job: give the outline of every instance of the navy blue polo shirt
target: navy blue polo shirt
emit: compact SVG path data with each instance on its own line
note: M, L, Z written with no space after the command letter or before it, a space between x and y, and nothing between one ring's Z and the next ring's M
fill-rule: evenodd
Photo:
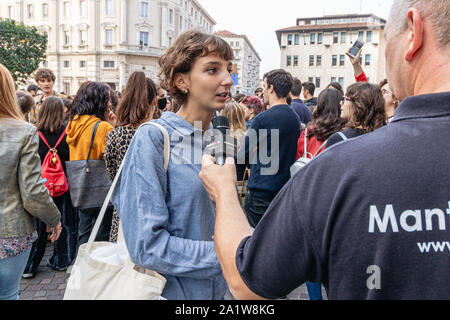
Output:
M250 129L245 138L244 144L240 152L238 163L249 165L251 173L248 183L248 189L253 196L259 198L271 201L290 178L290 168L296 160L297 145L300 134L300 125L298 117L292 109L287 105L277 105L255 117Z
M312 120L312 113L310 109L299 99L293 99L291 103L291 108L296 112L300 119L300 122L306 125Z
M306 281L322 282L327 291L329 299L450 299L450 276L449 272L450 248L450 92L412 97L405 99L398 108L392 123L372 133L333 146L296 174L279 193L256 228L253 236L243 240L237 252L236 259L238 269L246 285L257 294L267 298L278 298L286 295Z

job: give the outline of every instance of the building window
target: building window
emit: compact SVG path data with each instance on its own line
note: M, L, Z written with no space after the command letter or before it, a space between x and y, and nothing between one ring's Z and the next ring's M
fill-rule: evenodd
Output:
M47 3L43 3L42 6L42 16L43 18L47 18L48 16L48 5Z
M298 56L294 56L293 66L298 66L299 58Z
M63 85L63 89L65 94L70 95L70 82L66 81L64 81Z
M315 44L315 38L316 34L315 33L311 33L310 36L310 44Z
M81 45L85 45L87 43L86 40L86 30L79 30L79 44Z
M344 43L346 43L346 32L341 32L341 41L342 45Z
M168 43L170 47L172 44L172 37L168 37Z
M287 61L286 65L289 66L291 66L291 61L292 57L291 56L287 56Z
M372 41L372 31L367 31L366 37L366 41L367 43L371 43Z
M105 14L108 15L112 15L113 11L113 5L112 0L105 0Z
M309 64L310 68L312 66L314 66L314 55L310 55L309 58Z
M80 0L80 16L82 17L86 17L87 15L87 4L85 0Z
M70 45L70 32L67 30L63 31L64 38L63 36L64 41L64 45Z
M64 17L69 17L71 16L70 3L69 1L65 1L63 4L63 9Z
M295 45L299 45L299 41L300 35L299 34L295 34L295 38L294 43Z
M363 40L364 42L364 31L359 31L358 36L358 40L362 42Z
M292 34L288 34L288 43L286 44L291 45L292 45Z
M9 19L13 19L13 8L14 10L13 6L8 6L8 17Z
M316 60L316 66L321 66L322 58L322 56L321 55L317 55Z
M140 46L149 46L149 33L147 32L140 32L140 43L139 41Z
M169 12L169 23L173 25L174 21L174 13L173 9L170 9Z
M314 78L313 77L309 77L308 80L308 82L313 82L314 80Z
M337 55L333 55L332 58L332 66L337 66Z
M333 82L331 83L336 82L336 77L331 77L331 82Z
M149 6L148 2L143 2L142 0L140 7L140 17L143 18L148 18L148 12Z
M323 34L322 33L318 33L318 38L317 42L318 44L322 44L323 42Z
M333 35L333 43L336 44L338 43L339 34L338 32L334 32Z
M182 30L183 28L183 18L184 17L180 16L179 25L179 29Z
M320 77L316 77L316 82L315 80L316 84L316 88L320 88L321 84L321 78Z
M70 68L70 61L69 60L65 60L64 63L64 68Z
M109 61L105 60L104 63L104 68L114 68L115 66L115 61Z
M80 69L85 69L86 67L86 61L84 60L80 60Z
M105 32L105 44L108 45L112 45L113 43L113 30L111 29L106 29Z
M344 66L345 64L345 55L340 55L340 60L339 64L340 66Z
M339 77L339 80L338 81L340 85L344 88L344 78L343 77Z
M371 56L370 54L366 54L365 57L365 64L366 66L370 66L371 62Z
M28 4L27 7L27 16L29 19L33 17L33 8L32 4Z

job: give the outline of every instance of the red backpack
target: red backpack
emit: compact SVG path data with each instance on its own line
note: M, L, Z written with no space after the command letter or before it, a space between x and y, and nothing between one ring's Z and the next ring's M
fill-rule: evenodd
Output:
M64 131L55 146L51 148L41 132L38 133L40 137L50 150L48 152L42 164L41 169L41 176L44 181L44 184L49 191L52 198L60 197L69 190L68 185L68 181L65 173L63 169L62 163L56 149L66 135L65 131Z

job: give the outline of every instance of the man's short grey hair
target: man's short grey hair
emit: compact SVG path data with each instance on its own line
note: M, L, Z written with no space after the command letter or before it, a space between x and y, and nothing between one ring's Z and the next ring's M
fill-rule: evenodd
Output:
M450 25L449 21L450 13L450 0L394 0L388 24L389 32L392 36L397 35L407 28L407 13L410 8L414 8L418 9L422 16L430 19L434 26L434 31L437 40L441 48L446 49L450 47Z

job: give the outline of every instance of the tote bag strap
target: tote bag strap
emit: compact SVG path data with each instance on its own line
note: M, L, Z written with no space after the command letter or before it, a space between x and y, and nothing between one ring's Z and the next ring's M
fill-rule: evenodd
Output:
M87 158L86 163L87 166L89 160L93 144L94 140L98 127L101 122L102 121L98 121L94 126L92 133L89 149Z
M90 253L93 244L100 228L101 223L103 219L107 208L120 176L122 172L127 154L126 154L122 162L114 180L105 200L92 231L89 239L87 245L87 252ZM164 166L166 173L169 165L170 157L170 138L168 133L166 129L162 126L153 122L147 123L157 127L162 131L164 138Z

